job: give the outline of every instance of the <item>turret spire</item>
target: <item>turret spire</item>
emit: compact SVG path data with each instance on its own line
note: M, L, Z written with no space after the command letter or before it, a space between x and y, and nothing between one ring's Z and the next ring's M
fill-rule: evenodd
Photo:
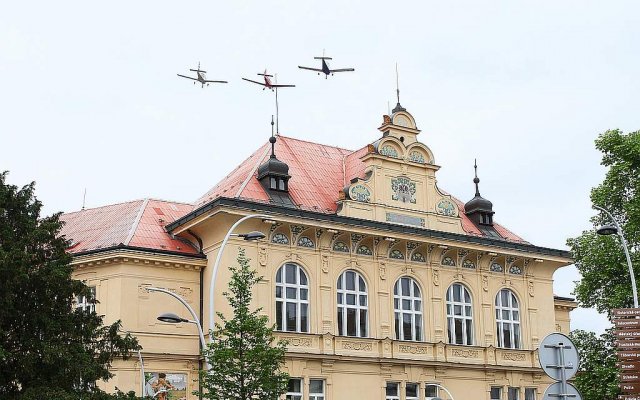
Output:
M474 159L474 163L475 177L473 180L474 184L475 182L476 191L475 195L476 197L480 197L479 187L478 184L480 181L479 177L478 179L477 168L477 159Z
M271 123L271 136L269 140L269 141L271 144L271 154L270 158L276 158L275 153L275 146L276 138L274 134L274 119L272 114Z

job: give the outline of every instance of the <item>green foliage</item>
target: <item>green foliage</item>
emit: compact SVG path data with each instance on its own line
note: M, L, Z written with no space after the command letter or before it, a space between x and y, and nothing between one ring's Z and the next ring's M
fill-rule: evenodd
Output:
M58 214L48 217L40 217L42 204L34 196L34 183L20 188L5 183L7 173L0 173L0 281L2 285L0 292L0 398L7 400L20 399L125 399L127 395L121 394L109 395L95 388L95 381L111 379L110 367L114 358L126 358L139 347L134 337L119 335L120 321L104 327L101 315L74 309L73 302L75 295L83 295L95 302L88 287L82 282L72 279L71 257L66 253L67 240L59 236L62 225Z
M216 324L216 330L212 332L213 340L204 351L205 358L211 366L209 373L201 370L201 379L203 383L203 398L214 400L276 399L285 392L289 378L287 374L279 371L283 364L286 344L281 341L275 342L273 327L268 325L268 317L259 315L260 309L251 311L252 287L263 278L257 276L257 272L249 267L249 261L243 249L239 249L238 261L239 267L230 267L232 275L229 285L230 292L223 293L233 309L233 319L227 319L220 313L221 324Z
M580 357L580 367L575 379L574 383L581 393L584 400L616 400L619 393L618 382L618 371L616 365L617 360L614 342L614 336L611 329L598 338L595 333L580 330L571 331L571 338L576 345L578 349Z
M626 259L620 240L616 235L602 236L596 234L595 228L611 222L606 214L600 213L591 220L595 229L583 232L579 237L568 240L577 268L583 278L577 283L574 293L581 307L595 307L599 312L607 314L611 318L611 309L629 307L633 305L632 287ZM633 265L638 266L640 260L640 131L625 134L618 130L604 132L596 141L596 148L603 153L602 163L607 169L604 181L592 190L590 198L593 204L609 210L622 228L629 247ZM614 343L611 330L599 337L590 332L574 331L572 335L581 356L581 367L575 382L586 400L613 400L619 392ZM634 272L638 277L638 270L634 266Z
M622 228L629 247L633 265L637 267L640 262L640 131L624 134L618 130L604 132L596 141L596 148L603 153L602 164L608 168L604 181L590 192L592 203L608 210L612 213ZM632 306L632 289L626 259L619 239L616 235L600 236L593 231L585 231L582 235L567 241L575 259L575 265L583 277L576 287L575 292L578 301L582 307L594 307L600 312L609 314L611 309ZM609 218L601 213L592 219L594 228L609 222ZM634 267L634 273L638 276L638 270Z

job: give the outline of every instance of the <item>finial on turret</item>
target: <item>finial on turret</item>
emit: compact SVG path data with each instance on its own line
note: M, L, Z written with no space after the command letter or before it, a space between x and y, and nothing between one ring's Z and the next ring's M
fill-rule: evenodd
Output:
M276 158L274 146L275 146L276 138L274 134L274 118L272 114L271 123L271 138L270 136L269 141L271 144L271 158Z
M392 111L394 113L401 111L406 111L406 109L401 106L399 98L399 77L397 63L396 61L396 84L397 100L397 104Z
M476 187L476 191L475 196L480 196L479 188L478 184L480 181L477 174L477 159L474 159L474 163L475 177L473 180L473 183L474 181Z

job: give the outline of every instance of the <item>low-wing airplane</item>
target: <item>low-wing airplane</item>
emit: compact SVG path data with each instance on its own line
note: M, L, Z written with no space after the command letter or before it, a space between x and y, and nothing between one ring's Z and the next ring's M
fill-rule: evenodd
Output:
M198 63L198 68L196 69L190 69L190 71L195 72L197 73L197 77L195 78L179 74L176 74L180 77L181 77L195 81L192 83L196 84L196 82L200 82L204 88L205 82L209 87L209 83L228 83L227 81L215 80L207 80L206 77L206 71L202 70L200 70L200 63Z
M267 70L265 69L264 73L259 73L256 75L263 76L264 80L264 82L260 82L252 80L246 78L242 78L243 80L257 84L263 86L263 90L266 89L270 89L273 91L274 88L289 87L295 87L295 85L287 85L272 83L270 78L274 77L272 76L274 75L267 74Z
M321 57L313 57L316 59L322 60L321 68L314 68L302 66L299 66L300 69L303 69L318 72L318 75L323 72L325 75L325 79L330 75L334 75L335 72L347 72L356 71L352 68L330 69L326 61L324 60L332 60L332 57L325 57L324 55Z

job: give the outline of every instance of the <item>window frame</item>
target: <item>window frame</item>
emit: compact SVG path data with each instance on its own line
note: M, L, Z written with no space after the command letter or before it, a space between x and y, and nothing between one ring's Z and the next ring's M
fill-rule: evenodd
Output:
M473 297L470 290L463 284L458 282L454 282L448 287L446 295L446 305L447 325L448 343L458 345L466 345L470 346L474 345L475 334L474 330L473 311ZM456 338L456 320L461 320L462 336L462 343L457 343ZM454 301L455 297L454 288L459 286L461 288L460 297L460 301ZM455 306L461 307L462 315L455 315ZM465 302L465 293L468 294L469 302ZM470 307L470 313L468 316L466 307ZM469 331L470 337L466 336ZM467 327L469 324L469 330Z
M287 391L284 395L284 399L287 400L303 400L304 398L304 379L300 377L290 377L289 382L295 380L299 381L300 385L300 392L293 392L289 391L289 387L287 385ZM300 396L297 399L289 396Z
M416 280L408 276L400 276L394 285L393 301L394 307L394 325L396 340L413 341L419 342L424 341L425 332L424 331L424 303L421 296L420 286ZM406 339L403 328L405 315L409 315L411 319L411 337ZM402 280L409 280L409 294L405 295L403 291ZM410 305L410 310L403 310L403 300L408 300ZM415 310L415 301L419 302L419 311ZM416 317L419 317L420 322L416 324ZM418 293L415 293L416 289Z
M337 281L336 288L337 317L338 319L337 328L339 336L369 338L369 302L367 286L367 281L361 273L353 269L347 269L340 274ZM353 308L356 312L355 322L356 336L348 335L348 310ZM346 278L349 272L355 273L354 290L347 289ZM362 310L366 312L364 335L361 335L362 328L361 321ZM355 295L355 304L351 305L347 304L347 295ZM360 291L359 287L360 279L364 285L364 291ZM361 306L361 296L365 296L365 301L366 305ZM340 322L342 322L342 329L340 329Z
M406 382L405 385L405 400L420 400L420 384L416 382ZM415 385L415 390L416 396L414 397L409 397L408 392L408 387L411 385Z
M96 296L97 291L96 286L88 286L89 290L90 290L91 296L94 301L93 303L90 302L88 297L83 295L76 295L74 299L74 310L80 309L84 312L92 313L96 311L96 303L95 301L97 297Z
M503 400L503 387L501 386L491 386L489 392L490 400ZM499 390L498 391L498 397L493 397L493 393L491 392L495 389Z
M310 378L309 381L309 400L325 400L326 396L326 380L322 378ZM311 382L313 381L320 381L322 384L322 392L320 393L315 393L311 391Z
M522 349L522 344L521 313L518 299L514 292L507 288L502 288L496 295L494 303L494 312L496 324L496 339L498 348L513 349ZM509 335L509 346L506 345L504 331L505 326L508 327ZM502 296L503 291L508 293L507 301L507 305L503 305ZM508 313L510 319L503 319L504 312ZM514 319L514 312L517 312L517 319Z
M385 400L400 400L401 396L400 395L401 391L400 386L400 382L392 381L387 381L385 385ZM389 395L388 390L390 385L394 385L396 389L396 395Z
M274 296L275 294L275 301L276 331L284 332L309 333L311 324L310 301L310 288L308 275L302 266L295 263L287 262L280 267L276 272ZM295 304L296 314L296 330L289 330L287 322L288 304ZM295 273L295 283L286 283L286 267L293 266L296 268ZM302 311L303 305L306 305L306 326L302 327ZM297 297L294 299L287 298L287 289L294 289ZM307 299L303 300L301 295L303 289L307 291ZM301 283L301 275L306 279L306 285ZM281 303L280 315L278 315L278 303ZM278 289L280 289L280 298L278 295ZM277 327L280 323L280 328Z

